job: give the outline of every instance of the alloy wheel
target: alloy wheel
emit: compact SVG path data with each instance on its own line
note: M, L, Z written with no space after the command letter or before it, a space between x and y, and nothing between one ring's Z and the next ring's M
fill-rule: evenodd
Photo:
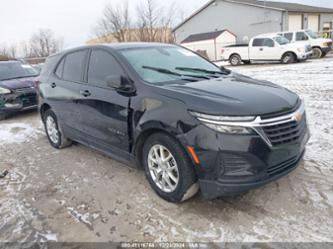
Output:
M179 175L178 166L176 161L174 157L168 149L162 145L157 144L157 145L152 146L148 154L148 162L149 172L155 184L163 191L167 193L173 192L176 189L179 182Z
M59 141L59 134L58 132L56 123L53 117L52 116L48 116L46 120L46 129L49 137L51 141L55 144L57 144Z

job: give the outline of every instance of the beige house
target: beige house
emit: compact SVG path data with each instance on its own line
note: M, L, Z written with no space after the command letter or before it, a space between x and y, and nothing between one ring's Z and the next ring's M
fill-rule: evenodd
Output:
M222 59L218 57L222 48L226 46L235 44L237 39L236 35L228 30L224 29L219 31L209 32L205 33L193 34L189 36L181 42L181 45L191 50L199 53L203 55L212 61L216 61Z

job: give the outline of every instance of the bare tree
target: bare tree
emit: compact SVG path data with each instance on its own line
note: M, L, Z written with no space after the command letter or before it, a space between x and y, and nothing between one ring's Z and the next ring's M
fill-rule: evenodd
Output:
M128 3L127 1L121 5L108 4L105 8L101 20L99 21L95 30L95 35L104 42L113 42L112 38L119 42L131 41L131 34L130 30L131 26L131 20L130 20Z
M40 29L37 33L33 34L30 40L29 49L26 50L31 52L29 57L46 57L61 50L63 45L62 39L56 38L54 34L51 30L47 29Z
M138 17L137 24L137 28L139 31L139 40L149 42L165 42L172 43L174 40L172 34L171 27L173 26L175 19L175 13L177 13L176 4L170 1L168 6L164 6L158 5L157 0L143 0L137 7L137 13Z
M17 46L14 44L10 46L8 46L4 44L3 43L0 47L0 54L2 57L3 58L16 58L17 54Z

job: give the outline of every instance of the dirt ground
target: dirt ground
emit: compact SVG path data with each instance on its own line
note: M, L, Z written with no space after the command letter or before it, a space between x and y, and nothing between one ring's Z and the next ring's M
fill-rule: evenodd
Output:
M290 65L264 65L235 67L231 69L257 78L270 80L297 92L306 102L308 121L312 137L308 144L304 160L297 169L286 177L260 188L239 196L207 201L199 194L194 198L180 205L168 203L159 198L149 187L143 172L128 167L79 144L62 150L55 150L49 145L38 115L34 113L26 113L0 122L0 173L5 169L9 169L9 175L0 180L0 241L44 241L49 240L67 242L147 241L256 241L260 242L277 241L333 241L333 57L325 59Z

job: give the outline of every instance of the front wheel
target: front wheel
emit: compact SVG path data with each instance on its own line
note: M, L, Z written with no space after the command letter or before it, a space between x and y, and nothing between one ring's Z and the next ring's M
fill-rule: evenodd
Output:
M229 63L233 66L236 66L240 65L242 61L240 56L236 54L232 55L229 59Z
M65 137L60 128L59 127L58 121L56 116L54 112L50 109L45 112L45 113L43 117L43 120L47 136L50 143L54 148L60 149L68 146L71 145L71 141Z
M317 48L313 48L312 50L313 52L311 58L312 59L317 59L321 58L323 53L321 49L316 47Z
M191 161L186 153L179 143L173 138L163 133L157 133L150 136L145 143L143 149L143 162L147 179L151 186L158 195L165 200L171 202L181 202L192 197L197 193L199 189L193 167Z
M284 54L281 60L282 65L283 64L287 64L294 63L296 60L296 58L294 54L292 53L287 53L285 54Z

